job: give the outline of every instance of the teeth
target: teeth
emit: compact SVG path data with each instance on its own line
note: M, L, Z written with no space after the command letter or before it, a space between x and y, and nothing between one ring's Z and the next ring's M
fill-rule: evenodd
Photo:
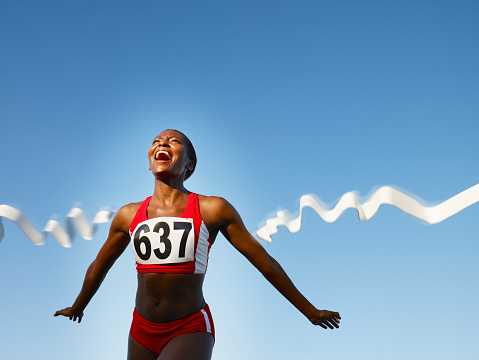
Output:
M164 150L161 150L157 151L155 155L155 159L158 160L159 158L159 156L161 153L166 154L169 159L171 158L170 154L166 151Z

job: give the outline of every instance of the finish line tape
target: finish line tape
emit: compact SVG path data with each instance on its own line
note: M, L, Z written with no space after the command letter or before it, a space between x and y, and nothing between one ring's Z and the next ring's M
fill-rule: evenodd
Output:
M74 225L77 229L81 237L86 240L91 240L97 228L98 224L104 223L109 221L115 212L103 210L98 212L90 225L82 209L75 207L70 210L65 219L66 231L58 221L53 219L49 220L41 233L36 230L24 214L17 209L8 205L0 205L0 241L2 241L4 234L4 228L1 219L3 217L16 223L34 245L44 245L46 234L51 233L61 246L70 248L75 234Z
M331 223L337 220L345 210L352 208L356 209L360 220L365 221L373 217L381 205L386 204L394 206L407 213L430 224L438 223L479 201L479 183L466 190L435 206L427 206L422 204L422 200L410 196L390 186L385 186L378 189L365 201L361 203L357 192L349 192L344 194L333 209L329 209L313 194L305 195L300 198L299 217L293 218L284 211L278 211L275 218L267 219L265 225L256 231L257 237L268 242L272 241L271 235L278 232L278 226L284 226L292 233L298 232L301 228L302 212L305 207L310 207L326 222ZM51 219L47 223L42 232L38 232L23 213L19 210L11 206L1 204L0 209L0 243L4 237L4 229L1 218L3 217L16 223L34 245L44 245L46 236L49 232L62 247L70 247L75 234L74 225L78 230L81 237L86 240L91 240L99 224L109 222L115 212L103 210L96 214L90 225L82 209L75 207L70 210L65 219L66 231L58 221Z
M318 198L314 194L305 195L300 198L300 213L298 217L292 219L285 211L278 211L275 218L266 219L266 225L258 229L256 233L257 237L268 242L272 242L271 235L278 232L278 226L283 225L292 233L299 232L301 225L303 208L308 207L312 208L325 222L331 223L337 220L346 209L352 208L356 209L360 220L368 220L374 216L381 205L386 204L392 205L409 214L430 224L438 223L457 213L479 201L479 184L478 184L466 190L435 206L428 206L421 204L422 200L409 196L394 188L389 186L385 186L378 189L365 201L361 203L359 200L359 195L355 192L349 192L344 194L333 209L326 208Z

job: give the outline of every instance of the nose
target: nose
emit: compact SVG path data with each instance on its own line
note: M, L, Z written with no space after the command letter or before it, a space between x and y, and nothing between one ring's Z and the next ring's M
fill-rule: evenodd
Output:
M159 140L159 146L164 146L169 147L169 142L167 138L163 137L162 136Z

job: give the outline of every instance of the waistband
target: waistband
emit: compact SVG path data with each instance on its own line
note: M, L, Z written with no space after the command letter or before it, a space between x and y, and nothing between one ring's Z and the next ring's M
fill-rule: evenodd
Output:
M143 317L137 312L135 307L133 314L133 319L139 323L153 330L162 331L176 327L188 322L200 316L205 318L207 329L212 327L212 316L208 304L205 303L205 306L199 311L185 318L168 322L163 323L153 322ZM208 332L212 332L210 329Z

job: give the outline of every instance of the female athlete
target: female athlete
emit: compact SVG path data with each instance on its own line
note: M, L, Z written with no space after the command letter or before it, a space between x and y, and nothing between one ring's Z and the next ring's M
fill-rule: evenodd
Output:
M194 171L196 164L196 153L189 139L181 132L174 130L165 130L155 138L148 152L150 168L155 178L154 194L142 202L129 204L121 208L112 221L108 238L87 271L81 291L72 306L56 312L54 316L63 315L74 321L81 322L84 310L100 286L110 268L131 242L137 264L138 284L135 307L128 343L128 360L207 360L211 358L214 341L214 327L209 309L204 299L202 289L210 248L219 232L263 274L265 278L313 324L332 329L339 327L340 313L317 309L299 292L281 267L246 229L239 214L227 201L219 197L198 195L190 192L184 187L184 182Z

